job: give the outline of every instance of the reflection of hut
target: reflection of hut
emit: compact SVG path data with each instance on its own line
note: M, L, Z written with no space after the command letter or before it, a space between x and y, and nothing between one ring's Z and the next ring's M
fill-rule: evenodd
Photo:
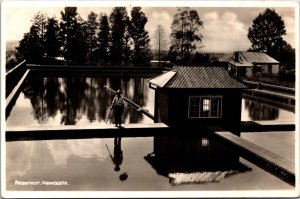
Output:
M219 180L228 175L242 171L245 171L246 167L239 162L239 156L231 152L204 136L200 137L190 137L184 136L178 137L172 136L154 137L154 152L146 156L145 158L152 166L158 174L168 177L175 182L180 183L178 178L181 178L182 182L193 182L193 178L195 183L208 182L214 182Z
M241 107L242 89L247 87L245 85L232 78L223 67L215 67L211 66L201 67L193 67L177 66L171 71L165 73L155 78L150 80L150 87L156 90L155 97L155 120L158 122L163 122L171 126L195 126L199 127L208 126L216 126L227 127L230 129L235 129L240 126L241 114Z

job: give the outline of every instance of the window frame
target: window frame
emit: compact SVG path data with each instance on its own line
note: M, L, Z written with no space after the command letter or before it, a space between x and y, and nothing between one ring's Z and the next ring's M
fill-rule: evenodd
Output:
M188 118L191 119L197 119L214 118L222 118L222 106L223 96L219 95L210 96L208 95L202 96L196 95L192 95L194 96L189 96L188 105ZM190 115L191 99L193 98L197 98L195 99L199 100L199 103L198 108L199 106L198 114L199 112L198 116L192 116ZM209 99L209 105L208 116L201 116L201 113L204 113L203 112L203 109L202 112L201 111L201 107L204 108L203 107L208 104L203 104L204 100L205 100ZM217 106L218 110L217 111L217 116L211 116L212 114L212 108L213 104L212 103L212 99L216 99L218 100L218 104Z

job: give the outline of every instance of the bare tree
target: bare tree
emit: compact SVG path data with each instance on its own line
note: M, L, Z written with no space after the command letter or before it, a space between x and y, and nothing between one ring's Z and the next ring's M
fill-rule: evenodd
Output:
M154 33L154 45L156 49L157 51L158 49L159 68L161 65L161 52L162 50L166 50L167 44L167 40L165 38L165 32L164 28L160 25L158 25L156 31Z

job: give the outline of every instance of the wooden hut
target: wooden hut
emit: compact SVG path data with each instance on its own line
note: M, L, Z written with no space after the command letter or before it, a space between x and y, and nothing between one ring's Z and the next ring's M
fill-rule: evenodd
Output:
M246 86L229 75L224 67L208 66L175 66L172 70L150 80L149 83L150 88L155 89L155 106L154 110L155 122L162 122L173 127L202 127L215 126L222 127L229 130L235 130L239 128L241 119L241 111L242 89L246 88Z

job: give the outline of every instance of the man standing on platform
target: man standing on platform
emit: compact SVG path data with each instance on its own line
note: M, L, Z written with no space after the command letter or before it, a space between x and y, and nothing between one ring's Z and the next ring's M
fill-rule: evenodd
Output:
M121 127L121 123L122 113L124 109L124 100L122 96L121 97L121 93L120 89L114 94L116 94L112 102L111 109L114 108L115 125L117 128L117 126Z

